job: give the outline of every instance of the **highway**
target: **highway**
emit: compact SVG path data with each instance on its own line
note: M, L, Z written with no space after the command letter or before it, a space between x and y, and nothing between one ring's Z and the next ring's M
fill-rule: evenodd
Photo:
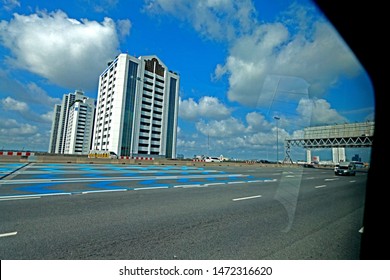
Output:
M0 163L0 250L0 260L52 260L116 259L127 260L215 260L236 259L243 260L270 259L274 260L285 259L327 259L359 259L359 253L364 206L365 186L368 174L361 172L349 177L335 176L332 169L294 167L224 166L195 166L87 164Z

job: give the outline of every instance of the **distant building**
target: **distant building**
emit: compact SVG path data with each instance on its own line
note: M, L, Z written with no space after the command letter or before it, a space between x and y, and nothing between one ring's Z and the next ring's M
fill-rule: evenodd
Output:
M352 161L361 162L362 160L360 156L358 155L360 154L356 154L352 157Z
M93 122L94 116L94 108L95 100L84 96L84 92L77 90L74 93L64 94L61 105L57 104L55 106L50 141L49 148L49 152L61 154L68 153L82 153L85 149L84 145L88 145L84 140L80 143L80 136L76 142L77 135L85 134L85 137L89 137L89 144L88 149L89 151L91 140L91 130L93 126L89 125L88 121L90 118ZM74 149L69 145L74 142ZM68 143L68 149L65 150L66 143ZM68 129L69 124L71 124L71 128ZM77 110L76 114L73 113ZM77 123L74 123L75 119Z
M119 54L108 66L100 76L99 81L97 104L92 149L97 150L103 150L115 152L118 156L142 156L146 155L170 158L176 158L177 125L179 90L179 77L176 73L169 71L166 65L154 55L150 56L133 57L127 54Z
M61 112L61 106L60 104L56 104L54 108L53 120L52 122L51 135L50 140L48 153L55 153L57 139L59 128L59 123Z
M84 97L82 100L75 100L69 109L67 130L65 139L65 143L64 154L88 154L91 148L91 142L93 131L93 125L95 110L95 99L92 99Z
M341 162L345 162L346 160L345 148L343 147L335 147L337 148L332 148L332 153L333 163L339 164L337 163Z

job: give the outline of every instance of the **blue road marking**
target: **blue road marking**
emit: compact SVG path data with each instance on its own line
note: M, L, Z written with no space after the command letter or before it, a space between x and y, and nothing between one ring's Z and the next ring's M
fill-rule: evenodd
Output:
M23 166L25 164L16 164L11 163L7 164L1 164L0 167L0 173L9 173L9 172L14 170Z
M37 174L32 175L33 178L38 179L49 179L58 178L59 176L59 174L55 174L50 173L46 174Z
M124 174L123 175L123 176L128 177L133 177L138 175L138 173L126 173Z
M261 178L250 175L234 174L228 172L201 168L184 166L148 166L126 165L122 166L102 165L95 165L75 164L71 165L55 164L49 164L41 165L37 164L30 167L35 171L31 174L32 181L30 185L26 179L26 185L22 187L13 188L11 184L6 184L13 189L7 189L11 192L20 191L30 194L31 193L38 195L67 193L65 194L73 194L90 191L92 189L98 191L132 190L142 188L156 188L161 187L172 188L176 186L194 186L199 185L200 187L231 183L235 181L250 183L272 181L275 179L269 178ZM17 168L21 168L25 164L8 164L4 165L0 164L0 172L11 172ZM145 177L145 173L154 173L153 176L162 176L156 179ZM76 185L72 185L72 191L67 190L71 184L77 184L81 182L81 188ZM125 186L124 181L129 181L133 182L131 187ZM112 174L118 174L119 177L111 180ZM169 177L173 174L176 174L175 178ZM180 178L181 174L186 177L190 178ZM2 193L7 192L3 187ZM70 177L73 175L78 178ZM3 194L6 196L10 194Z
M55 185L57 185L57 183L47 183L45 184L37 184L33 186L28 186L16 188L14 189L17 190L25 192L29 192L37 194L41 194L58 193L62 193L66 192L62 190L58 190L46 189Z
M154 187L168 187L172 184L167 184L157 183L157 181L155 180L145 180L140 182L138 183L142 185L146 185L146 186L151 188Z
M86 185L89 187L102 189L107 190L123 189L123 187L117 186L112 186L108 185L114 183L112 182L117 182L114 180L112 181L104 181L91 184Z

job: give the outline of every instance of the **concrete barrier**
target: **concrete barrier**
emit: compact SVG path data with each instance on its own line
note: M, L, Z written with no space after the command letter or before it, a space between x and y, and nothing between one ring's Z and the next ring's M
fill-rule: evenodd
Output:
M191 159L187 160L156 158L149 158L133 157L129 158L125 157L117 159L101 158L88 158L88 156L64 155L36 155L28 157L26 156L0 156L0 162L34 162L38 163L79 164L122 164L145 165L167 165L190 166L201 166L199 167L208 166L212 167L225 166L242 166L255 167L253 166L264 167L300 167L302 166L291 164L283 164L283 165L248 162L243 161L241 162L230 162L232 161L216 162L194 161Z

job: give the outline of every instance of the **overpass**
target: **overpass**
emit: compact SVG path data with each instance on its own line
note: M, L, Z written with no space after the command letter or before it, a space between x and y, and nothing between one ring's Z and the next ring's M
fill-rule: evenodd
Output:
M304 147L307 151L307 162L311 161L311 148L332 148L333 152L333 162L337 163L342 160L345 160L345 148L353 148L372 147L373 142L375 122L363 122L361 123L356 123L309 127L304 129L304 133L303 138L289 139L285 139L285 155L284 162L293 162L290 155L291 149L293 147Z

